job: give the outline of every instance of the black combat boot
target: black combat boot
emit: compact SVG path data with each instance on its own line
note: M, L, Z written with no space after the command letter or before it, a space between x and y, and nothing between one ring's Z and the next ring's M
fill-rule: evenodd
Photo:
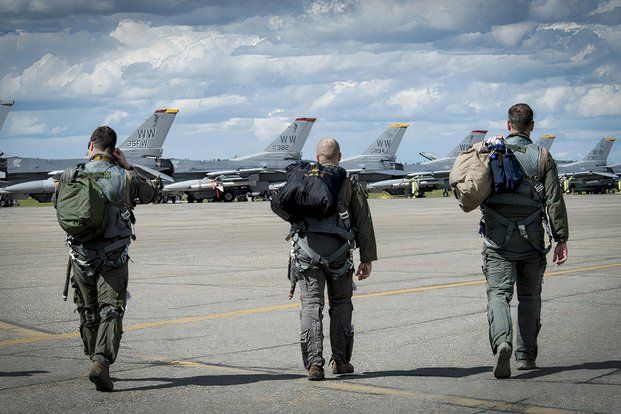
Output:
M89 380L94 383L98 391L109 392L113 391L113 383L109 375L109 369L110 363L103 355L99 354L95 354L92 359L93 363L89 373Z

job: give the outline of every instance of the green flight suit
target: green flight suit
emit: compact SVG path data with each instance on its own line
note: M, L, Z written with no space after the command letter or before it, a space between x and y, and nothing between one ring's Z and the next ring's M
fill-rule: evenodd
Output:
M97 353L112 363L116 360L122 334L122 319L125 311L128 280L128 247L131 241L132 232L130 223L121 219L119 211L112 209L109 211L108 226L102 238L80 244L68 237L73 276L71 282L74 289L74 302L80 317L80 332L85 354L92 358ZM145 179L134 170L124 170L105 154L96 154L85 166L86 171L108 171L110 175L97 179L108 199L115 198L123 198L128 209L135 207L135 200L139 199L141 203L149 203L155 201L159 194L160 184ZM61 180L70 180L73 169L68 169L61 175Z
M349 267L345 273L335 277L320 266L312 266L305 270L296 269L294 265L294 275L300 286L301 312L300 310L301 330L300 341L304 366L307 370L313 365L323 367L325 363L323 356L323 323L324 291L327 284L330 321L330 336L332 359L341 362L349 362L352 354L354 335L352 321L353 267ZM345 182L345 204L349 213L356 243L360 247L360 262L369 262L377 260L376 244L372 220L365 190L351 178ZM308 232L304 235L308 240L308 245L321 256L329 256L343 245L343 239L328 234ZM351 252L347 251L329 263L329 269L341 269L350 259ZM303 260L304 252L298 251L298 259ZM324 164L326 168L336 167Z
M481 207L484 225L484 235L492 244L487 243L483 251L483 272L487 281L489 336L492 349L495 355L498 346L504 342L513 343L513 333L510 309L509 305L512 299L515 283L517 290L518 300L516 344L514 348L516 359L535 361L537 354L537 338L540 328L542 277L546 267L546 258L544 248L545 231L540 218L523 227L521 232L516 228L507 240L507 226L500 221L495 213L514 222L518 222L536 213L538 208L533 205L520 205L517 197L512 203L510 196L498 202L493 194ZM543 183L545 191L545 207L553 239L557 242L567 241L569 235L567 214L555 160L549 155L544 167ZM537 200L537 194L531 184L531 180L525 177L517 190L523 197ZM528 136L519 134L507 137L505 143L524 147L532 142Z

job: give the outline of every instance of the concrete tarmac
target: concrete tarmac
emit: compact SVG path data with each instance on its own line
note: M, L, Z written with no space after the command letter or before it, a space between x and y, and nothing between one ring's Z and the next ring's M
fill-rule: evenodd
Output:
M481 239L477 236L479 212L462 213L450 198L370 200L380 256L369 279L358 283L354 304L355 343L353 361L356 375L337 377L327 370L326 381L308 382L301 359L299 342L299 295L287 301L286 263L288 255L287 224L271 213L268 202L152 205L137 207L137 239L130 248L130 299L124 322L124 334L119 358L110 371L115 382L114 393L98 393L86 377L90 364L83 354L77 330L79 319L70 300L64 303L61 298L67 254L64 238L51 207L0 209L0 413L61 412L151 412L376 412L461 413L502 412L557 413L568 412L621 413L621 195L587 195L566 197L570 218L569 262L559 268L549 263L545 279L538 370L516 372L507 380L494 380L487 331L485 282L481 273ZM329 360L328 312L325 308L325 358Z

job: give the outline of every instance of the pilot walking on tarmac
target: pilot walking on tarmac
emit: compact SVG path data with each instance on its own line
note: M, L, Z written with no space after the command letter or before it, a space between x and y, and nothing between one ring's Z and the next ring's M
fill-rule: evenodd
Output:
M545 148L540 148L532 143L530 135L534 128L533 111L527 104L519 103L509 108L507 126L510 134L505 139L505 146L511 149L524 175L517 188L508 192L492 193L481 206L483 231L485 240L483 272L487 280L489 339L497 361L493 371L495 378L506 378L511 376L510 360L513 349L513 331L509 304L513 296L514 283L517 287L518 304L515 349L517 370L535 370L538 351L537 338L540 330L541 296L543 276L546 266L546 254L551 247L545 248L544 235L544 225L549 224L549 235L557 242L552 261L559 266L567 260L568 219L555 161Z
M352 299L354 266L352 258L353 249L359 245L361 262L355 272L359 280L369 278L372 268L372 261L377 260L375 236L366 193L339 165L341 154L339 144L333 138L324 138L317 145L317 166L312 170L325 176L338 177L332 181L337 188L335 192L339 194L339 206L335 215L325 218L304 217L301 223L294 223L291 228L292 244L292 271L300 286L301 306L301 345L303 361L310 380L320 380L324 378L323 337L323 327L324 289L327 284L329 306L332 373L337 374L346 374L355 372L351 363L354 335L352 320Z
M59 212L73 208L71 197L63 197L63 186L77 176L89 176L97 181L107 201L104 211L107 216L104 228L97 232L97 236L84 242L68 235L67 242L70 248L70 262L73 273L74 302L80 317L80 334L83 342L84 352L93 362L89 374L89 380L94 383L98 391L113 391L113 384L109 374L109 367L117 358L122 332L122 319L125 311L128 280L128 247L132 239L133 208L137 198L142 203L154 203L160 194L161 184L159 180L149 181L138 174L128 162L120 149L115 149L117 138L115 131L108 126L100 126L93 132L88 145L89 160L86 164L65 170L57 188L55 206Z

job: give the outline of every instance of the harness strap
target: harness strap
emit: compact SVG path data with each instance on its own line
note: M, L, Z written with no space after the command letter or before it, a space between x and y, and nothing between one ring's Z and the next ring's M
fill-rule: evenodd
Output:
M348 243L343 244L340 248L330 255L325 257L319 255L310 247L306 238L294 238L292 253L293 263L297 268L303 271L313 267L320 267L327 273L331 275L334 279L338 279L350 270L354 265L350 255L342 266L338 268L331 268L330 263L341 257L346 253L351 250ZM296 250L301 250L309 260L304 260L305 258L296 253Z
M89 260L100 259L107 263L109 262L107 256L110 253L116 250L121 248L126 247L130 244L130 237L125 237L120 239L116 240L109 244L99 249L94 250L86 248L81 245L77 245L69 243L71 250L82 256L87 258Z
M292 250L292 263L299 269L303 271L313 267L320 267L327 273L331 275L334 279L338 279L355 266L350 253L344 264L338 268L331 268L330 264L341 257L348 252L353 251L356 247L356 243L351 221L350 215L345 205L346 201L347 184L348 178L345 178L339 192L339 198L336 217L337 225L331 220L331 224L320 222L313 222L313 225L308 228L305 223L301 225L293 225L291 234ZM342 238L344 242L336 251L327 256L321 256L315 250L311 248L306 237L300 237L300 234L309 231L316 233L334 234ZM300 251L303 251L305 257L295 254Z
M534 248L545 255L550 250L551 246L550 244L547 248L542 249L535 245L533 241L529 239L528 235L526 231L526 227L537 220L545 220L541 210L536 210L524 219L517 221L510 220L501 215L492 208L487 205L484 209L484 213L487 213L502 224L506 229L504 242L498 244L484 235L484 242L486 246L495 249L501 249L509 243L515 229L518 229L520 236Z

